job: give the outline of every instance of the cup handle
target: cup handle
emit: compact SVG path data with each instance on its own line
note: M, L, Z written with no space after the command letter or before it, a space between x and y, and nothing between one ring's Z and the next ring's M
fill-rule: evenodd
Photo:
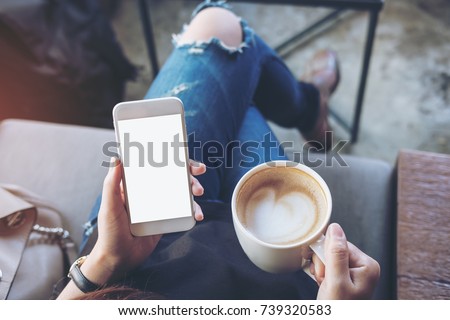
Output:
M325 247L324 249L325 243L325 237L323 234L317 241L311 244L310 243L310 247L320 260L325 264L325 253L324 255ZM310 264L307 264L303 269L305 273L309 275L315 281L315 277L310 273Z

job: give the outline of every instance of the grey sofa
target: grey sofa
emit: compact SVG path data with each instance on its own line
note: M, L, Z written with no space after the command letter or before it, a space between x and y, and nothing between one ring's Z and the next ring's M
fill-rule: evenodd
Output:
M107 141L114 141L114 132L109 130L22 120L5 120L0 123L0 183L13 183L24 187L53 202L63 215L64 225L71 233L76 243L80 244L83 225L97 196L101 190L103 179L106 174L106 168L101 165L103 161L109 160L101 151ZM333 199L333 207L332 220L341 224L346 232L348 239L377 260L381 266L382 273L374 298L381 299L395 298L395 272L394 268L395 240L395 182L394 168L383 161L345 156L347 167L337 165L327 166L323 164L315 169L329 185ZM324 160L324 156L318 155L315 159Z

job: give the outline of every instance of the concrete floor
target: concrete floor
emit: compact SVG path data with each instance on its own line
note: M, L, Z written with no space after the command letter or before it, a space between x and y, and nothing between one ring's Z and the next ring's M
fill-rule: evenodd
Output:
M403 148L450 153L450 2L446 0L387 0L380 16L365 97L358 143L347 145L343 152L355 155L383 159L394 164L399 150ZM305 63L317 49L331 48L338 52L341 64L342 81L331 101L332 108L348 120L352 119L367 24L367 14L360 12L351 12L321 35L299 46L285 60L295 75L300 76ZM276 5L233 4L236 13L244 17L257 32L271 45L278 44L311 22L327 13L329 9L317 8L293 7ZM141 69L138 81L128 84L126 99L131 100L142 98L151 82L152 77L141 27L136 2L124 0L113 21L118 38L130 60ZM153 1L151 11L154 26L159 60L162 64L172 49L171 34L178 33L183 23L189 20L190 14L197 2L187 1ZM296 151L301 149L303 141L297 131L284 129L271 124L280 141L294 141ZM333 122L337 139L349 139L348 134Z

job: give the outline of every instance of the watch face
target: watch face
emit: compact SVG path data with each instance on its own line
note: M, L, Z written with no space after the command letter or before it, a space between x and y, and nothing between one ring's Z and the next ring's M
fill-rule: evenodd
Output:
M72 279L71 273L75 267L81 267L81 266L85 261L87 257L88 256L81 256L83 257L79 257L71 266L69 270L69 272L67 276Z
M75 263L76 265L80 267L81 267L81 266L85 261L87 257L88 256L83 256L79 258L75 261Z
M68 276L81 291L85 293L90 292L97 290L100 286L92 282L84 276L81 270L80 271L80 266L84 263L87 257L88 256L84 256L79 258L72 264Z

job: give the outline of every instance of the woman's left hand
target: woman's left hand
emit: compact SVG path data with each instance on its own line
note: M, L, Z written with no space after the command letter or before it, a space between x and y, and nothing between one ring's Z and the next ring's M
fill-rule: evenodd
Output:
M325 243L325 256L327 263L326 267L320 259L314 254L310 268L310 272L314 275L320 287L318 292L317 299L370 299L375 289L380 273L380 266L375 260L347 241L344 231L338 224L333 223L327 229Z

